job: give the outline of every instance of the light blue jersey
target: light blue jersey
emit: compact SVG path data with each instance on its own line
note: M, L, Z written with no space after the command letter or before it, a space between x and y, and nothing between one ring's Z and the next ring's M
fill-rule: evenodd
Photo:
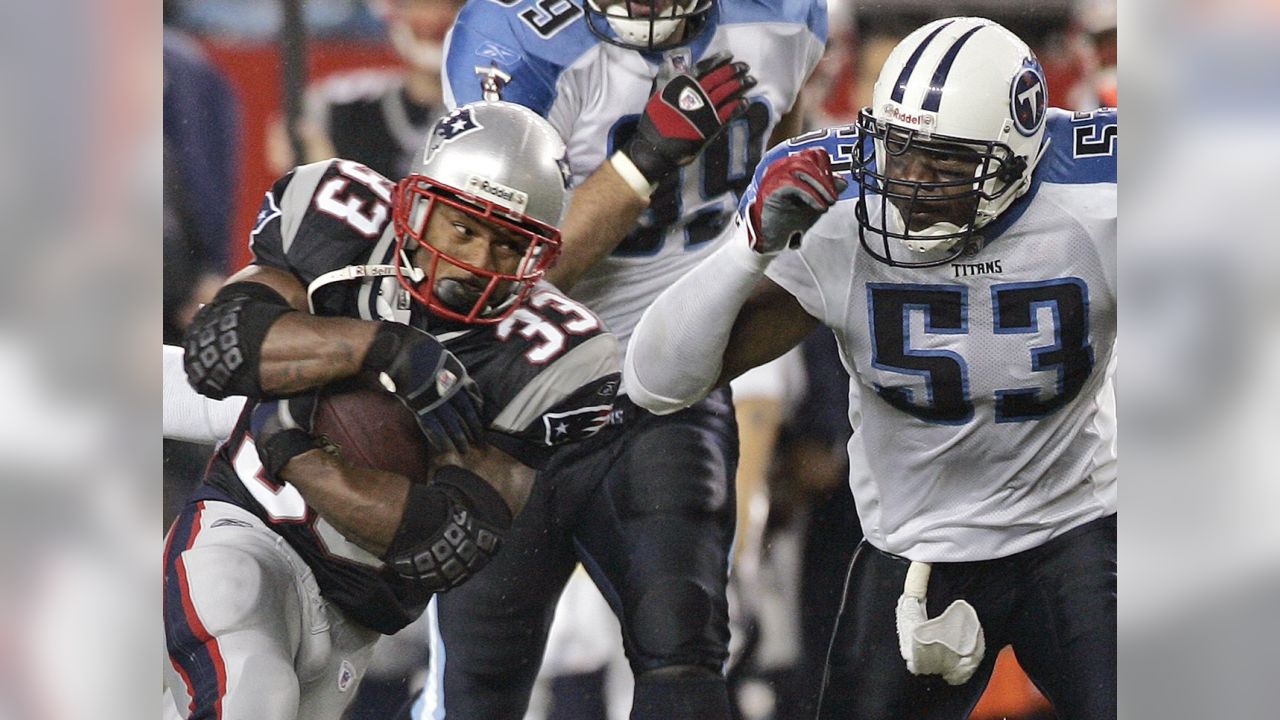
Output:
M806 310L835 330L850 377L851 484L866 538L877 548L919 561L945 562L993 559L1038 546L1077 525L1116 512L1116 433L1113 383L1116 316L1116 114L1113 109L1074 114L1051 108L1047 121L1047 148L1027 193L981 231L982 247L936 268L901 268L878 262L860 247L854 210L859 194L854 186L804 236L800 250L781 254L768 268L768 276L795 296ZM851 126L804 136L770 150L769 159L812 147L825 148L837 166L850 159L856 133ZM756 192L755 182L744 197L744 209ZM873 217L880 197L870 196Z
M689 46L646 54L605 43L590 32L579 4L563 0L473 0L462 9L446 43L445 100L451 107L484 98L483 79L497 76L502 99L527 105L548 119L565 140L574 184L580 183L631 137L658 77L691 67L705 56L726 51L748 64L758 84L749 94L749 108L691 164L659 185L637 229L622 241L614 253L595 265L573 289L572 295L600 314L613 332L625 342L643 311L660 291L704 257L732 229L729 220L779 118L792 107L801 88L821 57L827 36L825 0L718 0L703 30Z

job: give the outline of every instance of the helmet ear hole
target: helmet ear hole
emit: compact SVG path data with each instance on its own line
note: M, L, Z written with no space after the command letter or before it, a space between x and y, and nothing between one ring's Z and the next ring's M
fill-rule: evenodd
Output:
M1011 159L1001 164L1000 168L997 174L997 179L1006 185L1015 183L1022 178L1027 169L1027 160L1021 156L1016 156Z

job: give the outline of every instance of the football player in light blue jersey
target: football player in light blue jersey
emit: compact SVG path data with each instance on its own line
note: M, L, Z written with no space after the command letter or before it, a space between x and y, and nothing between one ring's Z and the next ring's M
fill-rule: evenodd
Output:
M595 310L623 343L650 300L728 237L738 202L767 146L800 130L798 94L824 51L827 9L821 0L587 0L472 0L461 11L445 45L445 102L456 105L492 96L526 105L546 117L566 142L575 192L561 231L565 250L547 278ZM620 398L615 429L583 449L557 454L543 473L491 580L441 597L435 606L439 632L428 686L413 716L518 720L525 712L557 596L580 560L620 618L625 648L636 679L632 718L722 720L730 716L724 673L729 632L725 591L733 533L737 439L729 393L721 391L680 413L658 417Z
M947 18L918 28L891 51L857 123L801 135L770 151L740 207L737 236L657 298L636 329L625 360L624 377L633 401L657 413L677 411L746 369L784 353L820 322L835 330L850 377L850 482L865 536L852 562L841 616L832 640L821 718L965 718L980 697L1001 648L1012 645L1021 664L1064 719L1116 718L1116 428L1113 384L1116 325L1116 113L1112 108L1075 114L1048 107L1043 71L1027 45L996 23L979 18Z

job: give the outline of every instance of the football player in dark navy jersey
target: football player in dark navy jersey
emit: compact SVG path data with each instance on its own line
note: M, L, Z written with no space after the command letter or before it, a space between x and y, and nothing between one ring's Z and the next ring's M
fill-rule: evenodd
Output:
M607 425L618 383L618 344L591 312L538 280L559 252L558 224L567 192L563 142L543 119L518 105L482 102L459 108L435 124L413 174L397 185L353 161L331 160L296 168L269 189L250 239L255 258L201 312L186 340L186 367L191 385L207 396L247 395L251 400L165 543L165 624L170 660L165 679L180 712L190 717L338 719L353 696L378 634L394 633L421 613L431 595L460 585L487 564L531 490L534 473L552 446L590 437ZM390 391L413 412L433 449L431 478L413 478L351 464L308 432L316 388L347 380Z

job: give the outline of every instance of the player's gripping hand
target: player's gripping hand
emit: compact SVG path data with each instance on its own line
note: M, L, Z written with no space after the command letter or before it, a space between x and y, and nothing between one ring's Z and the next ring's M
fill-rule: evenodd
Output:
M392 393L415 414L419 426L434 450L464 453L474 444L483 444L484 426L480 416L482 398L479 388L469 376L464 365L432 335L400 323L382 321L361 368L374 374L381 386Z
M655 184L678 168L690 162L733 116L745 110L747 103L743 96L745 92L756 85L756 80L748 74L747 63L733 61L730 53L718 53L697 62L692 73L682 73L675 76L649 98L635 136L623 151L649 183Z
M846 180L835 175L831 168L829 155L821 148L811 148L774 161L769 165L761 179L756 196L749 207L749 243L755 252L765 255L773 255L789 247L799 247L800 238L835 202L848 185Z
M250 417L250 430L260 459L268 477L275 479L278 474L293 457L321 446L311 433L317 398L315 393L285 399L261 401L254 408Z

